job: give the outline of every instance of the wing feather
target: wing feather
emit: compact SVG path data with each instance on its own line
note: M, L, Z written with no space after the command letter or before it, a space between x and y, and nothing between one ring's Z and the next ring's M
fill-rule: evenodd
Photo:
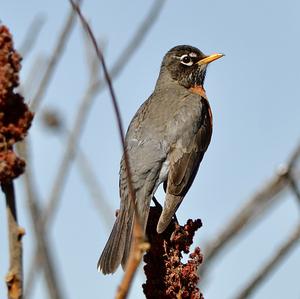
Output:
M170 222L172 218L192 184L194 180L205 152L210 142L212 133L211 114L208 103L207 101L207 106L202 108L204 110L202 114L202 121L191 141L185 149L182 146L174 147L174 150L170 153L169 158L170 165L166 189L166 194L163 211L158 222L157 228L158 234L164 231Z

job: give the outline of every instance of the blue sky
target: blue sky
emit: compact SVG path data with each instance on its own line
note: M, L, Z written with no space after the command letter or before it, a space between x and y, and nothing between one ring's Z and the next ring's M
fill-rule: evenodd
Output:
M198 47L205 53L222 52L227 56L209 66L205 86L214 115L214 129L212 141L193 186L180 208L178 216L182 223L189 218L201 218L204 224L197 236L197 244L203 245L219 231L249 196L274 173L299 141L300 132L299 119L300 106L299 71L300 35L299 0L278 1L265 0L227 1L190 1L168 0L160 16L143 42L114 83L124 122L125 128L140 105L151 93L158 75L162 56L172 47L179 44L188 44ZM96 272L96 262L109 234L106 222L100 217L78 172L77 167L73 166L62 196L61 203L47 234L51 241L66 298L112 298L122 275L121 269L114 276L104 276ZM32 152L33 162L41 203L46 203L66 142L43 128L39 112L49 107L55 108L60 112L67 127L72 127L80 101L88 83L88 72L83 34L77 21L66 49L30 131L29 138L33 145ZM206 298L231 298L246 282L265 260L285 239L299 220L299 208L292 194L288 193L282 201L242 238L237 239L211 268L208 284L202 289ZM121 150L111 103L107 91L97 96L91 109L80 143L92 164L105 197L113 212L118 206L118 175ZM11 0L0 2L0 20L9 27L14 37L16 47L20 46L34 17L41 14L46 19L33 51L24 59L21 80L25 82L32 66L38 58L44 59L51 55L59 31L69 10L69 1L21 1ZM85 0L83 10L97 36L105 45L105 57L109 66L113 64L151 7L152 1L91 1ZM297 247L258 291L253 298L299 298L300 289L298 281L300 261L300 248ZM25 227L27 233L24 239L24 258L26 275L32 254L34 236L27 211L22 180L18 179L17 184L18 208L20 224ZM0 277L4 278L8 265L5 208L3 203L0 207L0 238L1 242ZM141 298L141 284L144 278L141 270L132 288L130 298ZM47 298L42 278L38 280L37 286L34 291L34 299ZM0 282L0 296L4 297L6 292L3 278ZM35 75L38 79L42 75L37 71Z

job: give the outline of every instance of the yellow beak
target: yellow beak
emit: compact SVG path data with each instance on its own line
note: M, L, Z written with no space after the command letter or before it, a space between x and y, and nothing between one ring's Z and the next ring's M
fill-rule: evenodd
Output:
M202 59L197 62L198 65L202 65L211 63L211 62L216 60L224 56L224 54L218 53L214 54L213 54L206 57Z

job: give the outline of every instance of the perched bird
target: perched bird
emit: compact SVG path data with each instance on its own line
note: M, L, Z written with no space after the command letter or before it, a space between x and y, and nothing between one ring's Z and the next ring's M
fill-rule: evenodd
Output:
M162 233L168 225L193 182L204 154L210 142L212 133L212 113L203 87L207 66L211 62L223 56L223 54L204 55L200 50L191 46L181 45L173 48L167 52L163 59L158 79L153 93L140 107L133 118L126 133L126 147L129 158L132 184L135 192L137 209L142 227L145 232L152 196L162 182L166 193L163 210L157 225L157 232ZM109 238L98 262L98 270L106 274L114 272L121 263L125 267L131 246L133 227L134 207L129 194L124 158L121 159L119 187L121 200L119 212Z

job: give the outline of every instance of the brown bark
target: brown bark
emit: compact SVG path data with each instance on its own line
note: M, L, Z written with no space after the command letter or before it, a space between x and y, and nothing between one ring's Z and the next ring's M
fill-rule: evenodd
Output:
M6 281L8 292L8 299L23 299L23 277L22 254L22 237L25 233L25 230L18 225L16 208L14 188L12 181L11 183L2 184L2 189L5 195L6 199L6 205L8 224L9 248L9 268L8 272L6 276Z

